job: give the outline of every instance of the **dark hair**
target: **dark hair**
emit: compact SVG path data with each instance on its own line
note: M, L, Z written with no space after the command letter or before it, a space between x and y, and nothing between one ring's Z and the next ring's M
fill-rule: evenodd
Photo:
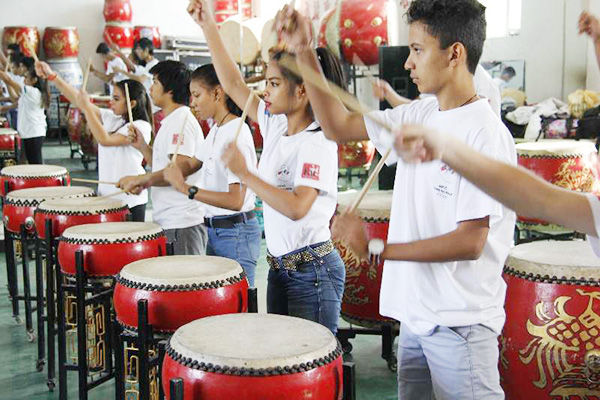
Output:
M212 89L220 85L216 71L213 64L205 64L194 71L191 76L191 81L200 81L204 85L210 89ZM242 111L230 97L225 93L226 99L226 105L229 112L239 117L242 115Z
M138 42L139 48L142 50L148 50L149 52L149 54L153 55L154 53L154 47L153 43L150 39L143 37L145 38L141 38Z
M467 65L470 72L474 74L482 54L484 42L486 38L486 30L485 7L476 0L414 0L411 4L406 15L409 24L417 22L424 24L429 34L439 40L441 49L446 49L455 43L462 43L467 50Z
M512 66L509 66L505 67L502 73L502 74L506 74L511 76L511 78L515 76L516 76L516 72L514 68Z
M35 69L35 63L29 63L21 62L27 69L26 74L32 78L36 78L36 82L32 86L36 88L40 91L42 96L41 101L41 107L45 109L49 108L50 104L50 95L48 86L47 81L38 76ZM24 57L22 61L29 58L30 57Z
M135 50L139 48L140 48L139 41L140 40L136 41L135 40L132 51L130 55L133 59L133 61L136 65L145 66L146 64L146 62L138 57L136 52Z
M96 51L97 54L101 54L106 55L110 53L110 50L107 44L103 42L97 46Z
M189 85L191 78L191 73L185 64L179 61L167 60L160 62L150 69L150 73L154 75L162 85L165 92L171 92L173 101L176 103L183 105L188 105L190 96Z
M12 43L7 46L7 50L11 50L12 51L16 54L20 54L21 52L20 45L16 43Z
M10 56L10 60L11 64L13 64L17 66L22 63L21 62L21 61L24 56L20 53L15 53Z
M322 70L326 78L330 81L344 89L347 88L345 76L341 65L339 61L329 49L320 47L316 49L317 56ZM290 90L294 90L296 86L302 84L304 79L286 68L280 66L281 72L284 78L291 83ZM278 62L285 55L289 56L295 59L295 56L284 51L279 51L272 55L272 59ZM312 109L309 104L310 113L313 114Z
M27 70L34 69L35 69L35 62L34 58L24 56L20 58L19 64L23 65Z
M133 121L140 120L146 121L152 124L152 106L146 90L143 84L138 81L130 79L126 79L118 82L115 84L125 95L125 85L127 85L131 102L132 101L136 101L136 105L132 110Z

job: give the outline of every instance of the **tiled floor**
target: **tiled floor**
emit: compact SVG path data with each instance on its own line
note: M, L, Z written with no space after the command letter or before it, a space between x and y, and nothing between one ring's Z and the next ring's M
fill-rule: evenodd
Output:
M50 393L46 385L46 372L35 372L36 343L28 343L24 325L15 325L7 295L4 255L0 256L0 400L26 399L31 400L43 400L58 399L58 392ZM357 396L359 400L389 400L397 398L395 374L388 369L386 363L381 357L381 338L374 336L360 336L352 340L353 349L351 357L356 364L357 386ZM91 171L85 171L78 157L70 160L68 144L60 146L50 143L44 147L45 163L66 166L73 177L96 178L95 163L91 165ZM264 257L264 244L263 251L257 270L256 279L259 292L259 312L265 312L266 279L268 270ZM111 380L90 392L89 400L114 399L114 386ZM77 375L72 372L69 376L69 398L77 399Z

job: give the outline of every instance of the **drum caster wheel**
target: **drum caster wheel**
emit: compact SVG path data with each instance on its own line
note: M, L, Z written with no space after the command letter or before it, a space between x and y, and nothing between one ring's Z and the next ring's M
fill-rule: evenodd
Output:
M42 372L44 370L45 364L45 360L37 360L36 363L36 371L38 372Z
M387 365L389 370L395 373L397 372L397 360L396 356L391 356L387 361Z
M56 386L56 384L54 380L48 380L47 383L48 388L50 392L54 392L54 390Z
M29 343L32 343L36 341L36 334L32 332L28 331L27 334L27 339Z
M352 352L353 348L353 346L349 341L345 341L341 343L342 346L342 350L344 354L348 354Z

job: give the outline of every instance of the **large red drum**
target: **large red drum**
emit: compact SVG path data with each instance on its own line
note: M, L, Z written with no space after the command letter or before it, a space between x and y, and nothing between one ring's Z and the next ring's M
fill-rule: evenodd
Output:
M593 142L583 140L579 141L562 139L550 139L534 142L520 143L516 145L519 165L530 170L543 179L551 183L564 188L580 192L590 192L595 191L595 179L592 171L594 167L589 157L597 153ZM542 231L551 231L565 229L543 221L519 216L518 221L520 226L528 229Z
M113 43L117 45L123 49L132 49L134 42L133 35L133 31L130 25L115 23L107 23L104 29L103 37L105 42L109 43Z
M27 230L32 233L35 227L34 218L34 212L38 205L44 201L67 198L89 197L94 195L94 190L88 187L68 186L57 186L55 187L43 187L15 190L11 192L5 197L3 205L3 219L5 227L9 232L20 233L20 228L23 223Z
M247 312L248 283L241 267L236 261L227 258L208 256L168 256L138 261L125 266L119 274L114 293L114 305L118 322L127 329L135 330L138 326L137 315L137 302L141 299L148 299L148 321L157 332L172 333L178 328L196 319L223 314Z
M325 27L321 27L320 32L324 32L326 44L337 56L340 48L346 61L353 64L355 55L366 65L374 65L379 63L379 47L388 44L387 23L387 0L374 0L367 3L361 0L342 0L337 11L330 14L326 13L323 20Z
M58 258L62 273L75 276L76 272L75 252L80 250L84 252L85 270L88 275L95 278L109 277L118 274L125 265L139 260L166 255L166 237L161 227L157 224L146 222L108 222L73 226L66 229L61 236L58 248Z
M110 198L93 198L51 200L43 202L36 209L34 218L37 232L39 238L45 239L47 234L45 226L46 220L52 220L52 236L58 238L68 228L72 226L95 223L112 222L125 222L129 212L128 208L123 201Z
M64 167L52 165L31 164L27 165L20 165L5 167L0 172L0 194L5 197L8 192L15 190L37 187L56 186L68 186L70 183L70 178L68 172ZM6 187L8 184L8 190Z
M134 43L138 41L142 38L146 38L152 41L155 48L159 50L162 46L162 41L158 26L135 26L133 31L133 35Z
M369 168L373 161L376 151L375 146L369 140L365 141L351 142L344 144L338 144L338 158L339 168Z
M342 302L341 314L344 320L357 325L367 327L380 327L384 325L394 325L398 323L393 320L379 315L379 307L380 291L383 269L383 262L375 266L361 259L341 242L334 242L346 266L346 277L344 294ZM369 237L387 240L392 198L392 191L375 191L367 194L356 211L365 224ZM352 204L358 195L357 191L353 191L338 194L338 214Z
M318 47L329 47L328 41L330 40L336 44L339 37L338 35L337 39L329 27L334 28L333 24L330 25L329 22L336 12L336 8L332 8L325 12L321 18L320 22L320 26L318 36ZM339 55L339 50L336 55L340 56Z
M47 60L58 59L77 59L79 52L79 35L76 27L46 27L43 38L43 44L45 55Z
M67 114L67 131L71 142L79 144L84 155L97 156L98 152L98 144L91 132L88 128L87 121L83 112L78 108L71 106ZM111 96L95 95L90 95L90 100L92 103L100 108L110 108Z
M131 23L132 19L132 8L129 0L105 0L105 3L103 11L104 17L106 22L110 22Z
M36 27L18 26L6 26L3 31L2 44L2 48L6 53L8 45L16 43L20 45L21 52L27 56L32 58L32 54L29 48L25 45L27 41L35 52L39 55L40 35L38 30Z
M507 284L506 305L506 321L500 341L500 362L501 381L508 400L553 399L600 399L600 260L594 255L589 243L582 241L544 241L520 245L512 250L506 262L504 277Z
M343 393L343 371L341 349L334 335L325 327L314 322L293 317L271 314L230 314L201 319L190 323L178 329L167 344L162 376L163 387L168 397L170 378L183 378L185 400L218 399L271 400L298 399L322 399L341 400Z
M16 159L20 153L21 149L21 139L17 131L10 128L0 128L0 158L11 158Z
M220 24L230 17L237 15L239 10L238 6L239 6L238 0L213 0L213 9L216 22ZM252 0L242 0L242 13L243 19L248 19L252 17Z

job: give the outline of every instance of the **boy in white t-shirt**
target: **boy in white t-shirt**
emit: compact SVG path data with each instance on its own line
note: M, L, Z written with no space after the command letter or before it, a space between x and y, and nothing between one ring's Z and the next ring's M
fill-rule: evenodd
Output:
M112 52L106 43L100 43L95 52L100 55L106 64L106 74L92 68L89 69L95 76L104 82L109 85L109 95L112 96L113 92L113 84L121 81L127 79L127 76L117 71L123 71L127 70L127 66L123 60Z
M438 161L425 165L408 165L398 161L387 244L377 240L368 241L360 220L351 214L338 218L334 230L359 256L385 259L380 300L380 314L402 321L398 350L399 398L404 399L480 399L504 399L499 381L497 338L501 331L505 317L503 308L506 286L501 276L503 265L510 248L515 220L514 214L464 180L448 166ZM324 94L325 80L321 85L307 84L306 88L317 119L328 137L339 142L371 139L382 154L392 146L391 134L374 122L375 117L392 126L415 123L442 128L465 141L472 147L493 157L515 165L516 157L512 137L491 109L487 99L479 99L472 79L482 52L486 29L485 8L475 0L414 0L408 9L410 55L405 64L420 92L437 96L366 116L350 112L335 98ZM319 69L316 57L310 45L309 24L305 18L286 8L279 15L277 25L286 44L296 51L298 59L307 68ZM397 162L393 155L389 162Z
M150 71L154 76L154 82L151 89L151 97L155 104L162 108L166 115L151 147L145 143L139 131L132 135L133 145L141 151L145 159L152 167L152 173L122 178L117 186L128 192L136 193L147 187L153 186L151 193L154 221L163 227L169 241L174 243L175 254L182 255L205 254L207 238L206 228L203 224L204 210L201 204L182 195L165 181L163 171L170 163L173 155L177 152L176 162L190 185L195 185L199 179L199 171L190 170L194 156L204 140L200 125L187 106L190 95L189 86L191 73L183 63L168 60L159 63Z

